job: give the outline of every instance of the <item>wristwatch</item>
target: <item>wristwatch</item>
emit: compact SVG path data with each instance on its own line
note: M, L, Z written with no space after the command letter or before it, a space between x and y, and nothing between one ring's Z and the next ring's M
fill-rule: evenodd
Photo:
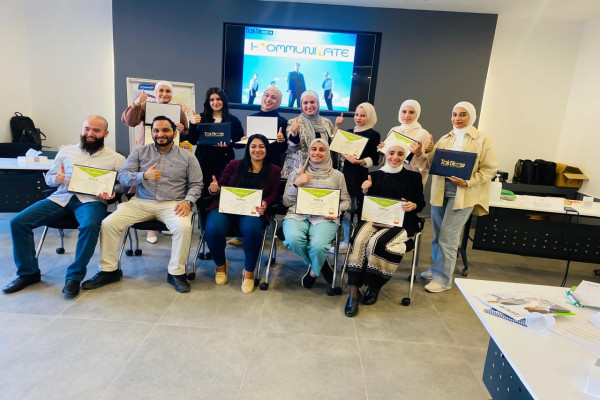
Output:
M192 201L188 200L186 200L190 207L191 208L193 208L194 204Z

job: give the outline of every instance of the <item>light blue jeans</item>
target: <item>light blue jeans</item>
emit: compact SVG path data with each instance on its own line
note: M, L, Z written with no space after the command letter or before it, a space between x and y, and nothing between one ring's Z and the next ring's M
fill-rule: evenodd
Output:
M431 216L433 232L432 249L433 266L432 271L432 281L437 282L447 288L451 288L453 274L456 264L458 246L460 241L461 232L473 209L472 207L457 210L453 210L455 197L445 197L442 206L431 206Z
M306 264L310 266L315 275L319 276L322 267L324 263L331 245L331 243L334 239L339 225L332 221L326 221L313 225L308 220L298 221L289 218L283 220L283 230L285 238L284 244L291 250L302 258Z

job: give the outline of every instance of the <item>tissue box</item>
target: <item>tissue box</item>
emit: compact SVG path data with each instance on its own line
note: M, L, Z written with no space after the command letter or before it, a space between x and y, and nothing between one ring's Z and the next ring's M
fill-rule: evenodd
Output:
M600 397L600 359L598 359L590 372L589 376L588 376L586 388L585 392L590 395L597 397Z
M49 159L45 156L28 157L26 156L20 156L16 159L18 160L18 165L22 165L32 163L47 163Z
M582 185L584 180L589 180L589 178L578 168L570 166L560 163L556 163L556 173L555 186L563 187L567 187L580 188Z

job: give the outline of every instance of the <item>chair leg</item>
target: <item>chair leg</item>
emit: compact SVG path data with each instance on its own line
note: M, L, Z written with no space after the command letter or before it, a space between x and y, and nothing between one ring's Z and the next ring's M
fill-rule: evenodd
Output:
M268 227L265 227L263 235L263 240L261 246L261 248L257 262L257 266L255 270L255 277L254 279L256 287L259 284L260 280L260 272L262 264L262 257L265 245L267 235Z
M135 249L134 253L137 257L138 256L142 254L142 250L140 249L138 232L137 229L134 229L135 245Z
M259 286L260 290L267 290L269 283L269 277L271 265L275 258L274 256L276 249L275 242L276 238L276 234L278 227L278 221L273 217L271 221L271 226L273 227L272 234L269 256L265 272L265 280Z
M197 264L200 253L203 247L204 239L204 232L201 231L200 234L199 241L196 250L193 264L192 268L192 272L188 273L187 275L188 279L193 280L194 280L196 276Z
M121 260L124 250L127 239L127 238L130 234L130 227L128 227L126 231L122 241L121 242L118 254L118 259L117 268L120 269L121 269Z
M64 254L65 250L64 245L64 233L63 229L58 229L59 242L59 246L56 250L56 253L59 254Z
M342 292L341 286L336 286L337 269L337 265L339 249L340 238L342 226L340 222L337 230L335 238L335 246L333 268L333 277L331 287L327 289L326 294L330 296L340 295Z
M48 226L45 226L41 236L40 241L36 250L35 256L36 260L38 258L40 253L48 231Z
M407 306L410 304L412 293L413 288L416 269L420 252L420 246L421 232L418 232L414 237L414 245L412 261L411 266L411 272L409 286L408 297L402 298L402 305Z
M130 230L129 230L125 236L129 243L129 249L125 251L125 254L128 256L133 256L133 241L132 236Z

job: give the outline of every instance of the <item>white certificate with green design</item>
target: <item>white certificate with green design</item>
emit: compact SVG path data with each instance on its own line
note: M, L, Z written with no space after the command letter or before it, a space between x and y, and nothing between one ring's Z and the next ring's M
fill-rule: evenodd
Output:
M333 140L330 145L330 150L337 152L341 154L348 154L353 155L357 158L360 157L368 141L368 138L352 133L341 130L338 130Z
M411 138L410 137L396 131L392 130L392 131L387 137L383 143L386 145L391 141L394 140L399 140L404 142L408 145L412 144L410 143L414 143L418 144L420 142L416 140ZM410 151L409 150L406 155L407 158L410 153ZM383 148L378 150L383 153Z
M396 227L396 226L400 227L403 225L404 213L402 206L405 202L400 200L373 196L364 196L364 198L361 219L369 222Z
M118 171L109 170L74 164L68 188L68 191L76 193L86 194L95 196L104 193L111 195L113 193Z
M258 189L252 189L233 187L221 186L219 205L219 213L253 216L258 218L260 215L257 209L262 205L262 190Z
M341 192L339 189L325 189L305 187L298 187L298 191L296 201L296 214L305 214L317 216L323 216L337 218L339 211L340 196Z

